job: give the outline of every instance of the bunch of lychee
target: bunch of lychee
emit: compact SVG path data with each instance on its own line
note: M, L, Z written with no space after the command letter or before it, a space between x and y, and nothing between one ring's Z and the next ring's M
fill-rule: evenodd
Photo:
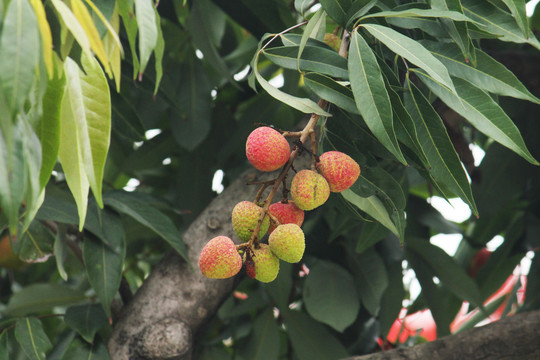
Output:
M279 271L279 260L297 264L302 258L305 248L305 236L301 228L304 218L304 210L312 210L325 203L329 197L330 192L340 192L352 186L360 175L360 167L349 155L336 151L328 151L317 157L316 170L302 170L296 173L292 181L290 191L292 201L287 199L270 205L267 211L257 203L248 201L239 202L232 211L232 224L234 232L244 244L236 245L228 236L219 236L210 240L202 250L199 259L199 266L202 274L209 278L218 279L233 277L244 267L247 275L262 282L271 282L276 278ZM246 155L251 164L260 171L273 171L281 168L289 161L291 150L289 143L283 134L272 128L267 126L255 129L249 136L246 143ZM269 232L267 244L260 241ZM256 236L253 232L258 229Z

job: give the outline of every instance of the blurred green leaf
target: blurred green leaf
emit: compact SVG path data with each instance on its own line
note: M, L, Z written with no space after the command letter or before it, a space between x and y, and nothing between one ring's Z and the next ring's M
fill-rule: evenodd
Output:
M287 309L289 304L289 298L291 293L293 282L292 275L293 277L292 271L293 265L285 262L281 262L279 272L277 278L273 281L265 285L265 289L270 295L276 304L279 309Z
M447 105L470 122L475 128L496 141L509 148L533 164L536 165L540 164L530 153L525 144L519 130L500 106L485 92L477 88L467 81L459 78L454 79L457 95L439 84L421 70L413 70L425 84Z
M396 261L391 264L388 269L388 285L382 295L380 302L379 320L380 332L384 337L388 333L396 318L397 319L402 308L402 301L405 297L405 291L403 285L403 273L401 261Z
M378 12L364 16L360 20L371 18L382 17L388 18L395 17L402 17L413 18L417 17L422 18L445 18L450 19L454 21L469 22L477 22L469 18L461 13L457 11L448 10L432 9L428 9L410 8L412 9L397 11L384 11Z
M133 66L133 79L136 79L138 74L139 74L140 64L138 56L136 49L136 39L138 30L137 19L134 15L133 8L133 1L121 1L117 3L119 15L121 16L122 20L128 39L131 55Z
M394 154L399 161L406 165L406 162L400 150L394 130L392 116L392 109L389 97L387 93L380 69L374 54L368 44L358 32L353 32L349 53L349 61L348 61L351 85L357 107L366 123L371 131L388 150Z
M378 315L382 297L389 283L387 272L383 262L381 258L375 250L373 248L360 254L347 253L347 261L354 275L354 279L358 289L359 296L365 308L374 316Z
M2 330L0 333L0 358L3 359L9 359L9 347L8 330ZM0 16L2 15L0 12Z
M72 306L67 309L64 318L65 323L80 334L87 342L92 343L95 335L98 330L109 322L102 308L99 304L86 304L84 305Z
M242 350L241 353L245 359L256 360L276 360L279 358L280 350L280 329L271 309L268 308L255 318L253 326L253 332L248 340L248 344L243 352Z
M104 203L117 211L131 217L138 222L152 230L157 234L164 239L182 256L187 259L186 250L181 235L170 218L144 201L135 193L128 193L121 191L113 191L106 193L104 199Z
M87 298L84 293L69 286L60 284L49 283L47 284L33 284L25 287L11 297L9 302L2 314L10 316L23 316L34 313L40 313L51 310L54 306L64 306L76 303Z
M27 357L33 360L44 360L46 357L46 352L52 348L52 344L44 331L41 321L33 317L29 317L18 320L15 329L15 337Z
M469 181L452 143L449 138L443 123L438 115L428 101L410 80L407 79L408 90L405 94L405 106L415 123L421 145L431 166L428 170L430 175L438 182L442 184L459 196L470 206L474 214L479 214L474 202Z
M140 66L139 72L141 75L144 71L152 53L157 45L158 35L157 23L155 18L154 5L152 0L134 0L135 8L135 16L136 16L139 33L139 44Z
M14 245L15 252L16 251L21 259L27 262L45 262L53 253L53 249L55 237L45 225L38 221L33 221L25 232L24 231Z
M290 310L283 313L286 328L288 329L287 333L292 345L295 354L299 360L331 360L343 358L348 356L347 351L341 343L321 324L317 322L305 314L294 310Z
M13 115L20 110L28 96L35 80L35 72L40 56L40 42L39 31L36 17L33 9L27 0L12 0L6 8L5 18L0 36L0 89L3 89L5 96L6 102Z
M329 325L338 331L342 332L353 323L357 316L360 308L360 304L356 290L354 280L351 274L341 267L333 263L325 261L319 261L311 268L304 287L303 297L308 313L315 319Z
M329 16L331 18L337 23L342 26L345 26L348 19L347 13L352 4L352 0L321 0L320 3Z

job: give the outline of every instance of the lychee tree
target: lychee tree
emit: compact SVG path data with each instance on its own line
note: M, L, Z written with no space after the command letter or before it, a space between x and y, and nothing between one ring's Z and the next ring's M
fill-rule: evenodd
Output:
M415 354L459 354L463 358L502 358L537 358L538 311L507 317L491 327L468 330L478 323L539 308L540 290L539 223L539 55L540 7L528 18L524 1L433 0L422 2L391 0L321 0L317 1L217 0L176 1L126 0L0 0L0 345L0 359L343 359L385 350L390 359L393 347L414 345L423 341L421 328L397 329L409 338L389 335L416 314L431 313L430 328L441 341L418 346ZM455 203L458 198L466 204L471 216L449 221L435 208L438 201ZM449 254L436 245L435 235L454 234L456 251ZM517 266L526 255L531 263L528 277L520 276ZM488 352L494 342L504 351ZM422 290L411 282L413 270Z

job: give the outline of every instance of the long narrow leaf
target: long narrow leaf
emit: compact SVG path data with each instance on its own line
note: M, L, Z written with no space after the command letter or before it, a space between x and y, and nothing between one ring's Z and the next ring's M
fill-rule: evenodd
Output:
M20 346L27 358L34 360L44 360L46 356L46 352L52 348L52 344L44 331L41 321L33 317L24 318L17 321L15 329L15 337Z
M47 70L50 79L53 75L53 51L52 36L49 24L47 20L44 7L42 1L38 0L29 0L32 6L36 15L38 23L42 41L43 49L43 57Z
M528 38L530 34L529 24L526 12L526 4L525 0L502 0L510 10L515 19L525 38Z
M349 52L349 69L351 85L357 107L370 130L389 151L393 153L400 162L407 164L400 150L393 126L392 109L390 101L378 63L375 56L365 40L358 32L353 32Z
M151 55L157 43L158 32L156 25L155 14L152 0L135 0L135 13L139 30L139 44L140 66L139 73L143 73Z

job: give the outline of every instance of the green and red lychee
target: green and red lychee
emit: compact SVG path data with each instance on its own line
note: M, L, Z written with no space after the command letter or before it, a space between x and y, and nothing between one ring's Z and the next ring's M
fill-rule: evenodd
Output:
M294 177L291 186L291 195L297 207L303 210L312 210L325 203L329 197L330 191L329 184L323 176L312 170L300 170Z
M319 158L320 161L317 164L317 168L320 173L327 181L332 192L340 192L346 190L354 184L360 175L360 167L356 161L346 154L338 151L329 151L322 154Z
M272 281L276 278L279 271L279 260L270 249L270 246L266 244L259 244L259 248L252 248L252 258L255 265L255 279L267 283Z
M280 225L271 233L268 241L271 251L281 260L291 263L297 263L302 259L305 248L305 237L301 228L295 224L283 224L285 225Z
M239 254L234 243L229 237L223 236L219 236L212 239L205 245L200 254L199 261L199 266L202 273L205 276L212 279L222 279L229 278L237 274L242 267L242 258Z
M275 228L279 225L286 224L295 224L299 226L303 225L304 217L304 211L300 209L295 205L294 201L289 201L286 203L280 202L272 204L269 207L268 212L273 218L279 222L279 224L275 224L272 220L268 233L271 234Z
M233 208L232 215L232 222L233 228L238 237L243 241L249 241L261 215L262 209L261 207L252 202L246 201L242 201ZM270 224L270 220L267 214L264 218L257 236L260 240L266 233Z
M251 164L257 169L261 171L273 171L280 168L289 160L290 154L290 146L286 139L282 134L270 127L260 127L251 132L246 141L246 155Z

